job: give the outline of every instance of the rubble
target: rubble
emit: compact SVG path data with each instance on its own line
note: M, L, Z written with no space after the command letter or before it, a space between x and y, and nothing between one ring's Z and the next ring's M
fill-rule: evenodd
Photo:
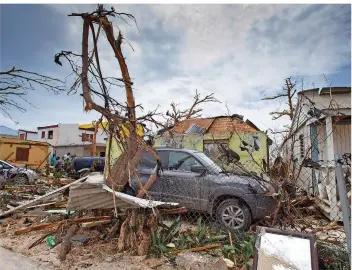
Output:
M215 258L209 255L200 255L199 253L191 252L186 252L179 254L176 258L176 262L177 266L181 267L181 269L188 270L211 270L215 269L220 270L227 270L227 266L225 261L221 258Z

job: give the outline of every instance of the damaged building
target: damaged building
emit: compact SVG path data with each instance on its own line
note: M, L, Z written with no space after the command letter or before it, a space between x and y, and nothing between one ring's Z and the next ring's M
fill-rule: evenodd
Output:
M166 130L160 130L155 139L155 147L161 147L165 146L170 147L183 148L200 151L205 153L215 161L220 163L221 149L231 149L233 156L232 162L238 161L250 171L261 172L268 163L269 155L269 147L272 142L269 137L249 120L244 121L244 117L240 115L235 114L231 116L221 116L205 118L194 118L185 120L178 123L174 126Z

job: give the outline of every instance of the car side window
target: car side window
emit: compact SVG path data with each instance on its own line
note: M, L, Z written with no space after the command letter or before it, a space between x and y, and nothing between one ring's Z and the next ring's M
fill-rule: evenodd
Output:
M139 167L144 168L155 168L156 165L156 161L152 153L147 151L145 151L142 155L142 156L139 163Z
M191 172L191 166L196 165L201 165L194 157L186 153L180 152L176 152L170 151L169 154L169 159L168 168L169 170L173 170L182 171Z
M154 169L157 163L156 164L156 160L154 156L151 152L147 151L144 151L139 162L139 168L149 168ZM162 168L165 169L167 169L168 159L168 152L166 151L157 151L157 155L158 154L162 164Z

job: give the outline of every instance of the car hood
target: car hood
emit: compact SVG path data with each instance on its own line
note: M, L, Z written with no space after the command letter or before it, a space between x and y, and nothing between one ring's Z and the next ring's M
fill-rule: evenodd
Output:
M263 192L264 190L257 180L251 177L232 174L228 173L227 175L225 174L221 174L216 177L215 177L214 181L218 184L224 186L230 186L228 187L234 186L239 184L242 185L246 185L250 186L254 188L259 192Z
M23 168L17 167L15 167L9 170L12 172L24 173L29 174L27 173L31 174L35 174L35 171L34 171L30 169Z

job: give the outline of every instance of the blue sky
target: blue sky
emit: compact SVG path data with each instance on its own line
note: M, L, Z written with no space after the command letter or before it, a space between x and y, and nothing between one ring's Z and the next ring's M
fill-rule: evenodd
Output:
M125 44L124 51L131 76L134 80L136 101L144 106L145 110L153 109L160 105L161 112L166 112L170 103L174 101L186 108L190 103L196 89L203 94L213 93L223 103L207 104L203 107L205 117L227 113L225 101L232 113L242 114L263 129L272 128L277 129L287 123L287 119L272 121L268 113L284 105L279 102L260 101L265 96L280 92L285 78L293 76L300 87L308 88L326 86L330 83L334 86L351 86L351 5L116 5L114 10L131 13L136 17L140 31L136 27L127 25L121 21L115 21L135 51ZM67 17L69 13L95 10L96 5L0 5L0 28L0 70L6 70L14 66L64 79L69 73L68 65L61 67L54 64L53 55L62 50L71 50L80 53L82 22L80 18ZM83 113L82 98L78 95L56 95L39 88L27 94L27 98L36 108L27 105L25 114L15 110L10 112L17 125L5 115L0 114L0 124L13 128L34 129L39 126L61 123L83 123L98 119L97 113ZM101 61L106 75L120 77L118 66L107 43L101 43ZM112 92L115 97L122 100L124 89L117 88ZM328 78L328 84L323 75Z

